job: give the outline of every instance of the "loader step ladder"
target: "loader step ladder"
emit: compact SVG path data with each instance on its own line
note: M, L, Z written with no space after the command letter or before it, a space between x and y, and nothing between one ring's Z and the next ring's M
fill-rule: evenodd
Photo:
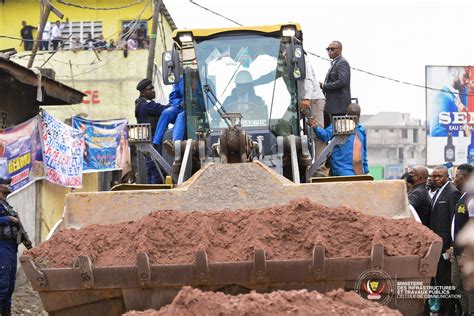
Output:
M169 164L153 146L151 140L151 127L149 123L142 123L138 124L128 124L128 139L129 143L137 147L140 152L146 156L149 156L152 160L161 177L164 181L166 177L163 175L162 170L168 175L172 177L174 183L177 183L177 177L172 168Z

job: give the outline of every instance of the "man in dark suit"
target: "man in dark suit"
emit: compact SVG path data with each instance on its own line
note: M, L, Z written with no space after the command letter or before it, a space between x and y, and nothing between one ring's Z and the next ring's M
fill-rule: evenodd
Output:
M452 225L451 236L454 241L453 251L450 258L451 264L451 282L456 287L456 291L460 296L459 302L462 310L462 315L474 315L474 291L467 289L464 278L461 273L460 257L462 257L463 249L456 244L459 232L460 232L470 219L474 218L473 205L471 202L473 197L471 190L468 190L468 183L473 173L473 166L466 164L458 165L453 182L458 189L463 194L456 205Z
M412 189L408 195L409 202L413 207L417 213L423 225L429 227L430 211L431 202L431 198L426 188L426 184L429 173L428 169L424 166L415 166L410 170L408 175L406 179L407 183L412 184Z
M443 242L442 251L442 255L438 263L437 272L435 279L437 286L451 286L451 265L449 260L449 256L446 252L450 247L452 243L451 232L451 225L455 210L456 204L461 197L461 193L453 184L448 181L448 169L444 166L436 166L432 173L432 178L434 183L438 189L432 199L430 217L430 226L431 230L441 237ZM441 299L440 314L454 315L454 299Z
M332 41L326 49L328 53L329 58L332 59L331 66L328 71L322 88L326 98L325 113L325 126L328 126L331 122L332 116L339 115L345 115L347 112L347 106L351 103L350 80L350 66L346 59L341 55L342 51L342 44L338 41Z

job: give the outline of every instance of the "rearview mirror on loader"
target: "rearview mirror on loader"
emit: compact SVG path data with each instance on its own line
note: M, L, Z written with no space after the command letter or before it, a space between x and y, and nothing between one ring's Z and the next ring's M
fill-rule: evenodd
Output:
M286 48L287 62L287 66L289 74L290 79L295 80L304 80L306 76L305 69L305 62L304 51L302 45L292 43Z
M163 80L166 85L173 84L179 82L181 74L181 67L179 55L177 51L174 49L171 51L167 51L163 53L162 58Z

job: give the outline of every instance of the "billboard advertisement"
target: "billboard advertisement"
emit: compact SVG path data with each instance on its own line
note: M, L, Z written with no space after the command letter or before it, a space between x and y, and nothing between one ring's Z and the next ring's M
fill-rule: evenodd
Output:
M474 67L466 66L426 66L426 97L427 119L427 165L437 165L451 162L455 165L459 165L463 163L474 163Z
M0 178L12 178L11 187L14 192L35 180L43 178L44 174L43 161L41 147L41 143L38 131L38 124L39 118L37 116L29 120L16 126L0 131Z
M103 171L123 169L125 164L128 150L127 129L127 119L103 120L88 120L80 117L74 116L72 120L73 127L84 132L85 138L85 143L83 169L84 172Z
M57 184L67 187L71 187L78 188L82 187L82 176L84 148L84 136L82 131L75 129L56 119L45 111L41 111L41 123L40 127L45 173L46 179L51 182Z

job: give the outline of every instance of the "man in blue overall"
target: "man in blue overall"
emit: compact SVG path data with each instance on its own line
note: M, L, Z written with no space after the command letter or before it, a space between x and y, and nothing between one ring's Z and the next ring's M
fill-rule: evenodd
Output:
M163 137L169 124L174 124L172 138L173 142L177 140L183 140L185 131L185 114L183 106L184 94L184 81L182 76L180 82L173 84L173 89L169 97L169 107L162 112L160 117L156 126L156 131L153 140L153 144L159 148L160 153L163 142Z

